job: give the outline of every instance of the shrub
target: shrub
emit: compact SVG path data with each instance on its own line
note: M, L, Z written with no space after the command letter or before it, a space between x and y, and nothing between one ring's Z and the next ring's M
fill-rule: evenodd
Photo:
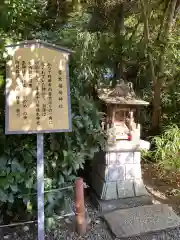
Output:
M76 95L71 97L72 107L72 118L73 132L67 133L45 134L45 190L55 189L63 187L67 185L71 185L77 174L78 170L84 167L85 160L92 159L94 154L98 149L98 147L104 145L104 135L100 125L100 120L102 113L98 111L97 105L95 103L92 99L86 96L80 96L77 90ZM32 194L36 192L36 136L34 135L29 136L27 135L5 136L1 125L0 130L0 187L0 203L1 209L8 209L9 211L5 210L6 214L12 214L13 208L17 214L17 208L22 208L22 203L26 207L28 212L33 213L36 207L36 195ZM45 199L46 214L49 216L55 211L55 208L62 209L64 205L63 201L65 194L60 191L46 194ZM19 204L21 200L21 207Z
M153 143L155 147L154 149L151 153L151 156L155 158L156 161L160 167L166 170L171 170L178 171L180 168L180 128L176 125L171 125L167 127L166 127L163 132L160 136L157 136L152 139L152 145Z

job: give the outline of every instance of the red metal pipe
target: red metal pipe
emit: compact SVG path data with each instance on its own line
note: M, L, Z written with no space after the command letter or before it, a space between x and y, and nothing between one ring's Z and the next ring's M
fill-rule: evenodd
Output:
M85 215L85 211L84 196L84 183L82 178L77 178L75 182L75 198L76 216L76 227L77 231L80 236L84 236L86 234L87 226Z

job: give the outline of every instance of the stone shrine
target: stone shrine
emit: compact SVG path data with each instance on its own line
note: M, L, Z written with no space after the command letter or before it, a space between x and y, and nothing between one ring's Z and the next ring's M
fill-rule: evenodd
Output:
M93 160L91 176L92 200L102 213L104 219L115 238L120 239L152 239L156 240L161 239L179 239L180 233L180 219L176 214L172 208L164 204L153 204L153 198L147 192L142 180L141 167L141 149L148 150L150 146L149 142L143 141L140 137L140 127L138 114L141 106L145 106L149 103L136 98L131 83L127 84L122 82L113 89L104 89L100 91L99 96L100 100L104 103L106 115L102 122L102 127L105 131L107 136L107 143L104 149L96 153Z
M142 180L141 173L141 150L146 149L148 150L150 146L149 142L140 139L140 125L138 122L139 106L145 106L150 103L137 99L136 97L131 83L126 83L122 81L113 89L104 89L99 92L99 98L105 106L106 110L106 116L102 122L102 128L107 132L107 143L104 150L97 152L94 157L92 169L91 182L92 187L99 199L104 200L120 199L145 195L147 195L147 193Z

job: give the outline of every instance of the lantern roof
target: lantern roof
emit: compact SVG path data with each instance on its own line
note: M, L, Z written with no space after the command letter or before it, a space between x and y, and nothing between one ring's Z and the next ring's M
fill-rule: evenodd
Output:
M133 84L129 82L130 83L125 83L125 82L121 80L121 82L117 84L115 88L114 89L110 88L103 88L98 91L99 99L100 99L107 104L132 105L148 105L149 103L140 99L138 99L135 93L133 88Z

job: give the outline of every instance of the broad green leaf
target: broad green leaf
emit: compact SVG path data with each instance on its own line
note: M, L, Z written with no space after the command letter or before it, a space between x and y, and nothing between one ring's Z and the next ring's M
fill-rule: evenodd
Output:
M0 201L3 202L7 202L8 200L8 196L4 191L0 189Z
M15 194L18 190L18 186L16 185L10 185L10 187Z
M25 171L25 170L24 166L19 163L16 159L13 159L12 163L11 164L11 168L13 172L19 172L24 173Z
M13 203L14 203L14 197L12 193L9 193L8 196L8 202Z

